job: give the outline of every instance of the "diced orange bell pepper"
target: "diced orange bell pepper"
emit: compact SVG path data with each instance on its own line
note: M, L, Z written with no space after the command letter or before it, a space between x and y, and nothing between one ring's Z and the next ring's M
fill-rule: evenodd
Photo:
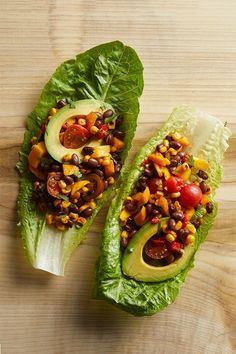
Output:
M161 153L154 153L156 154L152 154L148 157L150 161L152 161L158 165L164 167L170 164L170 163L169 159L165 158Z
M90 128L93 126L94 126L95 123L97 118L97 114L94 112L89 113L86 117L86 127L90 132Z
M124 147L125 144L124 141L121 140L115 137L112 139L112 147L113 145L116 149L116 151L121 151Z
M42 158L46 156L47 152L45 144L43 141L42 141L37 144L33 145L33 146L28 156L28 161L30 166L35 169L39 166L40 160Z
M112 161L111 159L109 164L104 166L105 173L106 177L109 177L114 176L115 172L115 168L113 160Z
M169 211L168 202L166 198L162 196L155 202L157 203L154 203L162 208L162 210L163 214L167 216L169 215Z
M195 157L194 158L194 168L198 169L197 170L201 169L202 170L207 170L208 166L208 162L206 160Z
M202 199L200 203L204 206L210 201L210 198L208 194L203 194Z
M100 158L104 157L109 156L110 152L110 145L101 145L96 147L95 146L93 154L90 156L93 158Z
M147 188L143 191L145 192L139 192L132 196L133 199L137 201L139 205L143 205L147 203L150 197L150 191L148 187L146 187Z
M146 217L146 210L145 206L142 206L141 210L140 210L134 218L135 223L140 226L141 226L145 223Z
M180 144L181 142L181 145L185 147L189 145L190 144L188 138L186 137L181 137L181 138L177 140Z
M63 164L63 174L66 175L72 175L78 171L78 167L74 165L67 164Z
M187 220L189 221L192 217L195 211L195 209L193 208L188 208L190 209L186 209L185 214Z

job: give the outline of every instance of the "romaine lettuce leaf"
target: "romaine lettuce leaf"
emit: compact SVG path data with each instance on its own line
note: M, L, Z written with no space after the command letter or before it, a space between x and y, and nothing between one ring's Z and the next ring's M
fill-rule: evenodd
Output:
M131 194L134 185L142 173L141 161L154 150L155 146L161 142L165 136L172 132L177 131L187 136L192 144L190 150L193 155L201 157L209 161L209 177L208 182L211 186L214 194L216 188L220 182L222 174L222 164L223 155L228 146L227 141L230 135L230 131L217 119L207 114L186 106L180 106L173 111L162 128L140 151L137 155L131 167L123 172L121 183L122 187L118 192L110 207L107 217L103 237L101 255L97 265L96 286L93 297L107 300L109 302L137 316L147 315L151 315L161 310L174 301L179 291L181 285L184 281L189 270L193 267L194 256L186 269L173 278L168 280L157 283L138 282L123 275L121 267L120 232L119 215L122 208L124 199ZM204 222L197 231L196 252L200 245L204 241L217 213L217 205L214 201L214 211L204 217Z
M71 102L83 99L94 98L112 105L116 113L124 113L123 129L126 133L125 138L125 148L122 153L122 160L124 161L131 146L132 139L135 133L137 117L139 112L139 104L138 99L143 89L143 67L135 51L131 48L118 41L98 46L76 56L76 58L65 62L58 67L42 91L38 104L28 118L24 141L17 166L21 174L20 185L20 190L18 198L18 212L25 251L29 260L34 267L46 270L57 275L63 275L66 262L84 237L96 215L112 191L111 187L103 194L104 198L98 202L96 210L85 225L79 229L73 228L65 232L53 232L45 223L44 219L45 215L37 209L31 198L34 178L28 170L27 156L30 150L30 141L33 136L38 135L40 125L45 119L50 108L55 106L56 102L65 98Z

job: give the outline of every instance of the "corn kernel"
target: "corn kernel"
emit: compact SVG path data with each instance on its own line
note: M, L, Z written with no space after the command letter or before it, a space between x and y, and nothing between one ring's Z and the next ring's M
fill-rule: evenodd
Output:
M61 205L62 205L63 208L66 208L70 206L71 204L71 202L67 201L62 201Z
M46 217L46 223L48 224L52 224L53 222L53 215L52 214L48 214Z
M89 207L89 205L87 204L82 205L79 209L79 211L80 213Z
M69 218L69 216L67 215L62 217L60 218L62 219L60 219L63 224L66 224L68 222Z
M108 179L107 180L109 185L111 185L115 183L115 179L112 177L108 177Z
M173 149L174 148L169 148L168 151L172 156L175 155L177 155L177 150Z
M167 147L166 146L162 146L159 150L159 152L164 153L167 151Z
M193 234L197 233L196 232L196 231L195 227L191 224L190 223L187 225L187 229Z
M59 205L60 203L61 205L61 200L57 199L55 200L54 200L53 204L55 207Z
M96 203L92 201L89 203L89 206L93 209L97 208L96 207Z
M78 199L73 199L73 203L75 203L75 205L78 201Z
M82 118L79 118L78 120L78 124L82 126L85 126L86 124L86 120Z
M66 184L63 180L60 180L58 183L58 184L61 189L66 188L67 185Z
M87 221L86 218L80 217L77 218L77 223L84 225Z
M155 194L155 197L158 198L159 198L165 194L161 191L157 191Z
M175 238L172 234L168 233L165 237L166 240L171 243L171 242L175 241Z
M172 135L172 137L175 141L179 140L182 136L180 133L176 132L175 131Z
M167 227L168 227L167 223L163 223L161 227L162 231L165 232L167 231Z
M96 198L97 199L101 199L103 197L103 193L99 194Z
M111 147L111 152L116 152L117 150L118 149L114 146Z
M73 199L75 203L75 199L79 199L80 197L80 192L76 191L78 192L75 192L73 195Z
M128 232L127 231L122 231L121 236L122 237L127 238L128 236Z
M150 194L149 201L149 203L154 204L156 200L155 194Z
M177 201L175 201L174 204L176 208L177 211L181 210L181 207L179 202Z
M52 115L50 115L47 117L48 121L50 121L52 117Z
M186 238L185 242L187 245L190 244L194 243L195 239L195 236L191 234L189 234Z
M57 224L56 227L58 230L63 231L65 230L65 225L61 224Z
M35 183L34 181L34 190L36 190L40 184L37 180Z
M90 133L92 134L96 134L99 130L96 126L92 126L90 129Z
M72 211L69 215L70 218L74 220L77 220L78 216L78 214L76 213L72 213Z
M85 186L85 187L82 188L82 191L86 193L90 190Z
M174 192L176 193L172 193L170 194L171 198L176 198L180 197L180 192Z
M181 167L182 171L185 171L189 169L190 168L187 162L184 162Z
M169 142L166 138L163 143L164 143L164 146L168 148L169 146Z
M114 129L115 128L115 124L116 122L114 121L110 121L108 124L109 129Z
M62 194L66 194L65 195L69 194L70 190L69 190L66 188L62 188L61 190ZM67 185L67 187L68 187L68 186Z
M133 200L133 198L129 196L125 199L128 201L129 200Z
M104 159L103 160L102 165L105 166L109 165L110 163L110 159L106 158Z
M178 221L175 226L176 231L180 230L182 226L182 222L180 221Z
M83 162L88 162L89 158L90 160L90 155L85 155L83 159Z
M49 112L50 115L52 116L56 114L57 113L57 109L55 108L51 108Z
M71 154L67 154L63 156L63 160L66 161L70 161L72 157L72 155Z

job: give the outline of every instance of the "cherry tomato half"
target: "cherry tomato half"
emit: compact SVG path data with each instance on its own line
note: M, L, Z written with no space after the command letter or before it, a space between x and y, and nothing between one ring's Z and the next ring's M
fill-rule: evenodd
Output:
M150 261L160 260L165 258L170 255L170 251L167 246L165 242L155 242L155 245L154 242L151 240L149 240L144 247L144 254L146 259Z
M171 176L171 177L166 180L164 184L164 189L169 193L175 193L180 191L184 185L184 180L182 178L176 177Z
M106 135L106 134L109 129L107 125L105 124L104 124L100 126L99 131L96 135L98 139L103 139Z
M64 134L64 146L69 149L76 149L84 145L85 143L88 139L90 135L89 131L85 128L80 125L76 124L71 124L66 130Z
M192 184L186 184L181 190L181 194L179 200L180 204L186 208L195 207L199 204L202 198L202 192L200 188L196 184L190 183Z
M50 195L56 198L58 198L60 192L60 188L58 183L62 177L62 175L61 173L57 173L53 172L49 174L48 173L47 184L47 190Z

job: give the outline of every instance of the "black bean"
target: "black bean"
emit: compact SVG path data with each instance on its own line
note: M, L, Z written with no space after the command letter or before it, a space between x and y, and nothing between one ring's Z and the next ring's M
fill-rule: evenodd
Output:
M73 178L69 176L65 176L64 179L65 183L68 185L70 185L74 183L74 182Z
M63 208L63 213L67 215L69 214L69 208L67 207L68 208Z
M79 207L75 204L71 204L69 208L71 212L76 213L80 212L79 211Z
M118 138L119 140L123 140L125 135L124 132L116 130L114 130L113 133L114 137Z
M79 158L77 154L74 153L72 154L71 163L77 166L79 165Z
M136 225L134 219L130 216L129 218L128 216L126 223L134 226Z
M74 223L72 220L68 220L66 225L70 228L73 227Z
M93 158L91 158L86 162L86 166L88 166L90 168L94 168L98 167L99 164L97 160Z
M103 114L103 118L108 118L112 116L113 115L113 111L110 109L106 110Z
M203 194L207 192L208 191L208 187L204 181L201 181L199 185L200 188Z
M58 204L56 207L56 211L58 212L62 212L63 210L63 208L61 204Z
M173 140L172 136L170 135L168 135L164 138L169 141L169 142Z
M212 212L214 208L214 206L212 202L208 202L206 205L206 209L207 213L212 213Z
M159 216L160 214L159 210L155 209L153 210L152 211L152 215L155 216Z
M136 204L135 202L131 200L126 200L124 204L127 211L131 212L135 212L137 208Z
M137 229L132 229L132 230L129 234L130 239L137 231Z
M103 120L103 116L101 112L96 112L96 114L98 118L99 119Z
M177 155L180 159L181 161L185 156L186 155L185 152L182 151L180 152L174 157L177 158Z
M118 173L120 172L122 166L120 165L122 164L115 164L115 172Z
M176 220L182 220L184 216L182 211L178 211L176 212L175 212L171 215L173 219L174 218Z
M179 238L183 241L184 241L187 236L188 236L190 232L189 230L185 228L186 229L182 229L178 230L177 234Z
M171 230L175 230L176 223L174 219L170 218L168 221L168 229Z
M56 108L60 108L59 109L63 107L67 104L65 100L63 99L62 99L58 101L56 106L58 107Z
M133 229L132 228L130 225L126 224L125 224L123 228L125 231L129 232Z
M98 118L95 123L95 126L99 128L100 128L103 123L103 120L99 118Z
M175 212L176 212L176 208L174 204L172 203L170 203L169 206L169 210L170 214L171 214Z
M178 164L178 162L176 158L171 158L170 161L170 167L176 167Z
M178 150L181 146L181 144L179 142L175 141L170 141L169 145L171 149L172 148L176 150Z
M146 168L144 170L144 174L148 177L150 178L153 177L153 173L150 169Z
M192 222L193 225L196 229L199 228L201 224L199 220L197 219L193 221Z
M73 174L73 175L70 176L73 178L74 182L77 182L79 179L79 177Z
M122 248L126 248L128 243L128 238L126 237L122 237L121 240L121 244Z
M82 150L82 154L85 155L89 155L93 154L94 150L94 148L93 147L85 146Z
M81 216L85 218L90 217L92 215L93 211L93 209L89 207L87 208L81 212Z
M54 172L60 172L61 171L61 167L60 166L56 164L52 164L51 166L51 170Z
M106 190L109 186L109 184L107 180L105 180L104 183L104 190Z
M103 178L104 176L104 174L102 170L98 169L94 169L93 172L94 173L98 175L99 177Z
M140 182L146 182L147 181L147 177L145 176L140 176L139 181Z
M152 213L153 209L153 207L151 203L148 203L146 206L146 212L148 216Z
M113 135L114 134L110 133L106 135L104 142L106 145L111 145L113 139Z
M113 153L111 154L114 161L119 161L117 162L121 161L121 159L120 155L116 153Z
M144 191L146 188L146 182L141 182L139 183L138 183L137 187L137 191L140 192L144 192Z
M169 170L172 174L176 169L178 167L171 167L173 166L169 167Z
M116 128L121 126L123 122L123 116L119 115L116 120L116 126L115 124Z
M197 174L199 177L205 180L208 179L208 175L205 171L201 170L199 170Z

